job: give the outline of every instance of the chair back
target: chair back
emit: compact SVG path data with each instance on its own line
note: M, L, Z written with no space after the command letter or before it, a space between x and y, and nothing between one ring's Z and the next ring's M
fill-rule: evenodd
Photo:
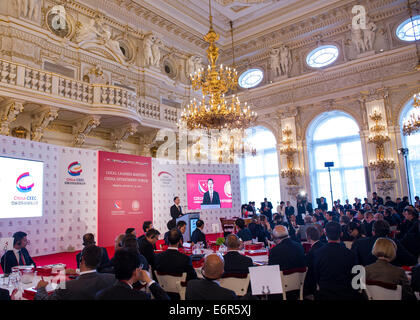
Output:
M156 249L159 250L164 250L163 247L165 244L165 240L161 239L163 240L158 240L156 243Z
M177 274L165 273L157 271L155 271L156 279L157 277L158 282L164 291L172 293L178 293L180 296L181 300L185 300L186 286L186 278L187 274L185 272L181 274Z
M283 291L283 299L287 301L287 298L286 293L290 291L299 290L300 292L300 300L303 300L303 286L305 277L307 272L307 267L302 267L304 268L299 268L287 270L280 271Z
M402 300L402 286L393 284L385 283L376 281L366 280L366 288L365 290L369 300Z
M236 229L236 227L235 223L236 219L220 218L221 225L223 233L226 234L231 233L235 233Z
M226 273L228 274L224 274L220 280L220 286L228 289L234 291L237 296L244 296L247 292L250 280L250 278L249 274L242 274Z
M343 242L345 245L347 249L351 249L353 242L351 241L343 241Z

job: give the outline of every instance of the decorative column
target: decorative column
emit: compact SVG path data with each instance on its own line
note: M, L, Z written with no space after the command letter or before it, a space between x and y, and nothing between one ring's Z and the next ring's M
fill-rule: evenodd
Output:
M390 139L388 132L388 127L387 114L385 104L388 93L386 88L381 88L369 91L364 97L369 133L367 139L370 146L371 144L369 159L369 168L377 174L373 176L372 186L374 190L380 194L385 196L389 195L393 197L395 193L396 180L394 171L395 167L395 161L391 148Z

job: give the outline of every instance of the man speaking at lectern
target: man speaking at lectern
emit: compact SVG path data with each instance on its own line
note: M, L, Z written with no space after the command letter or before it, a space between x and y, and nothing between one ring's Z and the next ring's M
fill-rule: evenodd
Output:
M220 200L218 192L217 192L213 190L214 182L211 178L207 180L208 190L205 194L204 192L203 200L202 204L205 205L212 205L210 204L220 205Z
M180 199L177 195L174 199L174 204L175 205L171 206L170 211L171 217L174 219L176 219L182 216L183 216L182 209L180 205Z

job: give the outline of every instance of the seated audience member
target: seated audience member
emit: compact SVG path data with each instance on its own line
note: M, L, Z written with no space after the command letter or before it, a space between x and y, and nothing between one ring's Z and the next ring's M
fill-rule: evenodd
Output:
M377 281L389 284L402 285L402 300L416 300L408 279L404 270L391 264L390 262L395 259L397 248L395 242L390 239L384 238L378 238L373 246L372 253L377 258L376 262L365 267L366 275L366 280Z
M345 212L346 216L351 220L348 222L352 222L361 223L357 218L357 211L352 210L348 210Z
M10 293L9 295L9 290L4 289L0 288L0 301L7 301L11 300Z
M241 244L240 240L238 236L234 234L229 234L226 239L226 244L228 252L224 256L224 269L225 273L238 273L242 274L249 273L249 267L253 267L253 260L249 257L243 255L238 252L240 249Z
M359 210L358 212L357 210L356 217L357 221L358 219L358 223L362 224L364 222L365 218L365 212L361 210Z
M401 241L401 243L413 256L418 257L420 256L420 222L416 221L413 225L413 227L409 230Z
M357 291L353 289L351 283L354 276L352 273L353 266L357 264L357 259L355 254L340 243L341 228L339 224L334 222L330 222L325 227L328 243L316 251L314 262L314 273L316 282L319 287L319 291L316 297L320 300L333 300L354 299L358 299Z
M372 232L372 237L364 238L355 241L352 245L351 250L357 255L358 264L365 266L373 263L378 259L372 255L372 249L374 244L378 238L387 238L390 232L390 228L389 223L383 220L379 220L374 222ZM398 240L395 240L397 247L396 259L392 261L392 264L398 266L404 266L402 265L412 266L417 263L417 258L412 255Z
M372 230L374 222L375 222L373 214L371 211L369 211L365 213L365 218L362 224L366 237L371 237L372 235Z
M1 258L1 266L5 274L10 274L13 267L17 266L34 265L35 267L35 263L32 259L26 247L28 243L27 234L20 231L13 234L13 250L8 250Z
M420 264L416 265L418 266L412 268L412 275L411 284L413 291L418 292L420 292Z
M307 273L304 282L304 289L303 293L304 297L310 296L314 296L316 292L316 283L314 273L314 263L315 255L318 249L322 247L324 243L320 241L320 234L319 229L315 226L311 226L306 229L306 234L307 242L311 243L311 248L305 256L305 260L307 268Z
M304 217L304 225L301 225L297 233L297 239L301 241L306 241L306 230L310 227L314 225L312 220L312 216L308 215Z
M390 226L396 226L398 225L398 221L392 213L393 209L391 208L386 208L383 214L384 216L384 220L388 222Z
M181 233L181 238L180 247L182 247L184 242L183 235L184 235L186 231L187 225L185 221L178 221L177 223L177 227L178 229Z
M120 234L116 237L115 242L114 248L116 252L117 250L122 248L123 247L122 242L125 236L125 234Z
M192 234L191 237L191 242L194 244L198 244L196 243L202 242L204 246L204 248L207 248L206 236L205 235L203 232L204 226L204 221L200 219L201 220L197 220L196 224L196 228Z
M112 286L98 292L96 295L96 300L146 300L150 299L150 296L144 292L133 289L133 284L144 281L156 300L169 300L168 296L162 288L154 281L149 277L148 273L140 268L141 263L138 256L131 250L125 248L115 253L115 276L118 281Z
M100 272L104 271L108 268L110 264L110 260L107 252L105 248L100 247L102 250L102 254L101 261L98 266L97 271ZM89 246L96 245L95 239L93 234L92 233L88 233L84 235L83 236L83 246L85 247ZM81 267L80 266L81 254L81 252L76 255L77 268Z
M267 238L269 241L271 238L271 234L272 230L271 225L266 216L263 215L259 217L260 226L262 227L263 235L263 241L260 241L260 239L257 240L260 242L266 242Z
M384 220L384 217L382 213L378 213L374 214L374 221Z
M48 284L49 283L41 279L36 286L37 291L34 300L93 300L97 292L101 290L112 286L116 282L114 274L104 273L98 273L96 270L101 261L102 253L102 248L93 245L84 247L81 255L80 268L80 273L77 279L66 282L64 288L57 288L50 296L45 289Z
M224 288L219 285L218 281L222 276L224 272L224 262L222 257L218 254L211 254L206 257L202 270L203 279L199 279L188 281L186 291L186 300L235 300L237 297L234 291Z
M170 232L168 239L170 244L168 248L165 252L160 253L155 256L156 271L164 273L177 274L187 273L187 281L198 278L197 275L192 265L192 261L190 257L178 251L179 246L181 241L181 233L178 228L173 228Z
M169 245L169 241L168 238L171 230L175 228L176 228L176 220L174 219L170 220L169 220L167 224L168 231L164 234L164 237L165 245Z
M404 196L402 200L398 204L397 210L402 216L403 214L403 212L406 207L410 205L409 200L408 202L408 197L406 196Z
M291 269L302 268L306 266L305 261L304 249L301 244L294 241L289 238L289 234L287 229L283 226L276 226L273 231L273 240L276 245L270 250L269 255L269 265L279 265L281 270L287 270Z
M362 228L360 224L355 222L350 222L348 226L348 233L351 239L350 241L354 242L355 241L365 236L363 234L362 232Z
M131 234L127 234L123 239L123 248L127 248L135 252L139 255L139 260L140 258L141 265L143 265L142 269L148 271L149 269L149 265L145 257L141 254L140 254L138 245L137 240L135 235Z
M340 240L343 241L352 241L352 239L349 233L348 226L350 222L350 220L348 216L343 215L343 216L340 217L341 235Z
M159 239L160 232L158 230L154 229L149 229L146 233L145 239L141 242L139 249L140 254L144 256L146 259L148 263L152 268L153 271L155 268L155 255L154 248L156 243Z
M385 204L383 204L387 207L397 208L396 207L396 203L392 201L390 196L386 196L385 199Z
M258 220L258 217L254 216L255 217L252 217L251 221L248 225L248 228L251 233L252 237L252 239L258 239L259 242L263 242L264 240L264 235L263 228ZM274 214L273 219L273 221L276 216Z
M145 239L147 231L150 231L148 230L153 229L153 226L152 221L145 221L143 224L142 228L144 232L145 233L137 238L137 239L139 247L141 246L141 242Z
M239 231L237 232L237 236L244 242L252 241L252 234L250 230L245 226L245 222L243 219L239 218L235 221L235 225L238 227Z
M419 214L413 206L406 206L403 211L403 214L405 219L400 225L399 232L397 236L398 239L403 239L406 234L410 232L413 227L419 223Z
M135 228L127 228L125 232L125 235L132 235L136 236L136 233Z

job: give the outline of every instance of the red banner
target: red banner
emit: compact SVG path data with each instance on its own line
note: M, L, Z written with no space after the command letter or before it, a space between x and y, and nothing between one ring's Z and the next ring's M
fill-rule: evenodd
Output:
M114 245L114 240L119 234L124 233L127 228L135 228L138 233L142 233L142 228L143 222L148 220L152 221L153 217L151 163L151 158L138 156L99 151L98 154L98 164L99 168L98 177L98 245L105 247Z

